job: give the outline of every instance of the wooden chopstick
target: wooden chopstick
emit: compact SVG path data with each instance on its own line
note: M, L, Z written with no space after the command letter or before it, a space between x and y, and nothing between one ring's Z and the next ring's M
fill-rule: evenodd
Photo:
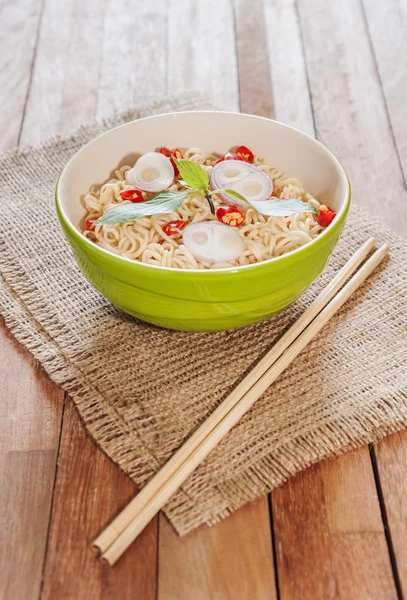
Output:
M244 379L202 425L160 470L157 474L99 536L94 542L93 547L103 553L135 517L156 492L156 478L159 476L162 483L172 475L179 467L185 459L202 441L213 427L217 425L233 406L264 373L271 365L330 300L349 277L359 266L367 256L374 246L375 242L374 238L369 238L355 253L327 286L302 315Z
M375 240L372 236L357 250L332 280L290 328L210 416L161 469L156 475L135 497L97 538L92 545L94 549L102 553L108 548L151 499L157 490L157 478L159 477L162 484L179 468L186 458L203 440L212 429L218 424L234 405L252 386L287 348L301 332L326 305L354 271L360 266L374 246Z
M120 528L127 521L128 529L119 534L118 528L114 527L110 532L110 536L115 538L102 557L112 565L146 524L192 471L234 424L301 350L295 353L298 344L281 356L282 353L334 294L350 274L366 256L374 244L374 240L369 239L355 254L324 291L270 352L213 414L200 428L202 443L194 444L191 452L190 439L140 493L125 510L125 520L118 518ZM356 277L359 286L375 266L372 256ZM216 412L218 416L215 422L220 425L217 432L207 424ZM140 503L139 498L148 487L147 502ZM383 246L380 253L374 255L376 261L388 251ZM314 323L308 334L312 333L312 337L319 331ZM132 521L129 509L131 505L137 509ZM341 293L333 306L339 308L338 299L343 298ZM174 467L174 457L177 457L179 467ZM352 293L351 282L346 287ZM341 306L349 295L342 299ZM241 393L236 400L238 389ZM205 426L205 436L201 431ZM223 410L219 418L219 409ZM182 451L182 460L178 457ZM307 337L306 345L311 338ZM248 394L244 395L247 390L250 390ZM171 462L171 469L167 468ZM117 519L111 524L115 525Z
M384 258L389 251L388 244L383 244L317 316L302 332L282 355L272 365L264 374L234 406L214 429L209 433L198 447L191 453L180 467L163 485L157 484L155 494L133 520L104 553L101 558L112 566L126 549L193 471L207 456L219 442L251 407L254 403L317 334L327 322L366 279ZM159 479L160 472L152 481Z

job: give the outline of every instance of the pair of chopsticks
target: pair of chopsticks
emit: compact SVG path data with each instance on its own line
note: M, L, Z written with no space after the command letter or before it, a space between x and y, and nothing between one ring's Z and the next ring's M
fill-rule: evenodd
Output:
M349 278L361 265L375 245L375 238L369 238L355 253L333 279L284 335L187 441L101 534L94 541L93 548L102 554L100 558L112 566L146 526L197 467L254 403L291 363L332 317L378 266L389 251L388 244L383 244L349 280Z

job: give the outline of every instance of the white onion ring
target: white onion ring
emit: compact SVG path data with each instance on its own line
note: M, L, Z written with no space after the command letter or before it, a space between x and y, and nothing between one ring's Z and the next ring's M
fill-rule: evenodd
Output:
M264 201L269 199L273 190L273 183L269 176L258 168L251 164L240 160L225 160L215 165L211 171L210 180L211 186L213 190L222 189L229 189L237 192L246 198L248 202L252 201ZM229 194L219 193L219 197L227 204L247 207L247 203Z
M188 225L183 232L183 243L193 256L194 258L203 262L216 263L228 262L234 260L240 256L244 249L244 243L242 238L236 229L215 221L203 221L205 222L193 223Z
M126 172L126 176L129 183L139 190L150 192L159 192L164 190L172 184L175 175L173 166L168 158L163 154L156 152L148 152L141 156L137 161L133 168Z

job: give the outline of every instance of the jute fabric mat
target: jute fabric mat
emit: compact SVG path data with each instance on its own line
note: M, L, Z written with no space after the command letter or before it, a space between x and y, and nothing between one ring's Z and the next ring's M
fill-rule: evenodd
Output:
M397 235L381 226L379 221L354 207L342 238L331 259L330 265L300 300L275 318L240 330L211 333L189 333L164 330L136 321L111 305L83 279L60 229L54 206L54 187L59 173L70 157L84 144L106 129L148 114L204 107L201 97L190 95L164 101L82 128L69 138L51 140L38 147L11 151L0 159L0 310L13 334L37 358L51 378L71 395L90 435L108 456L141 486L146 483L303 311L360 244L371 234L391 245L391 256L358 292L200 466L167 505L164 511L180 535L204 523L212 525L249 501L264 494L314 462L379 439L407 425L406 369L407 347L407 244Z

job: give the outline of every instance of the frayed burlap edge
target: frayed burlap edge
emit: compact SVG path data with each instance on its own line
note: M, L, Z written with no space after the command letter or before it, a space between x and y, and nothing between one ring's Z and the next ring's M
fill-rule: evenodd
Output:
M6 278L9 271L15 277L19 269L6 258L7 250L0 241L0 263L1 267L0 290L0 312L7 327L16 339L31 353L51 379L58 385L72 398L87 432L102 451L139 485L144 485L146 466L151 464L152 457L150 451L144 447L143 439L137 438L144 451L143 455L135 454L133 445L128 437L128 430L120 428L118 416L104 397L78 378L78 370L64 355L63 350L45 331L41 325L32 315L29 305L31 300L38 307L38 297L34 284L25 281L23 270L21 285L10 286ZM55 144L62 144L68 147L75 145L84 138L88 141L112 128L139 118L176 111L214 109L203 94L195 92L187 92L182 94L155 100L130 110L80 126L67 136L52 136L38 144L28 145L23 148L15 147L4 153L3 158L13 160L39 150L52 150ZM189 500L187 495L180 490L174 497L176 504L181 504L193 513L194 505ZM157 461L154 466L157 471L161 464ZM44 305L45 313L48 307Z
M78 369L67 360L54 340L48 336L42 327L33 317L30 311L30 290L26 283L20 288L7 282L9 272L16 276L15 265L2 264L3 278L0 287L0 304L6 324L15 337L25 346L41 364L52 380L62 387L73 399L88 431L105 453L139 484L145 483L143 476L146 462L151 462L151 454L146 448L144 456L135 456L131 442L120 427L120 422L106 400L78 378ZM314 430L311 434L298 437L278 450L273 457L269 456L223 483L225 488L238 485L240 494L236 501L225 506L198 506L190 500L187 493L181 491L171 499L165 510L178 532L184 534L201 523L214 524L247 502L266 493L306 467L326 457L340 454L366 443L376 442L390 433L398 431L407 425L407 415L404 407L391 423L379 426L374 432L361 430L349 432L344 422L343 427L338 423L332 428L326 427ZM142 109L102 121L102 127L108 128L143 115ZM184 109L195 108L194 102L202 107L202 99L190 95L187 102L183 96ZM91 128L83 127L67 139L74 140L85 133L88 137ZM51 148L53 144L67 142L56 138L43 143L40 147ZM391 234L376 221L376 227L382 230L383 237L388 238ZM154 112L163 112L163 103L155 102ZM31 151L17 149L8 154L13 156ZM188 519L185 523L183 514L188 512ZM154 467L155 471L160 465L158 460ZM144 110L151 114L151 106ZM174 109L179 107L176 99ZM108 440L104 439L108 431ZM300 456L297 448L301 448Z

